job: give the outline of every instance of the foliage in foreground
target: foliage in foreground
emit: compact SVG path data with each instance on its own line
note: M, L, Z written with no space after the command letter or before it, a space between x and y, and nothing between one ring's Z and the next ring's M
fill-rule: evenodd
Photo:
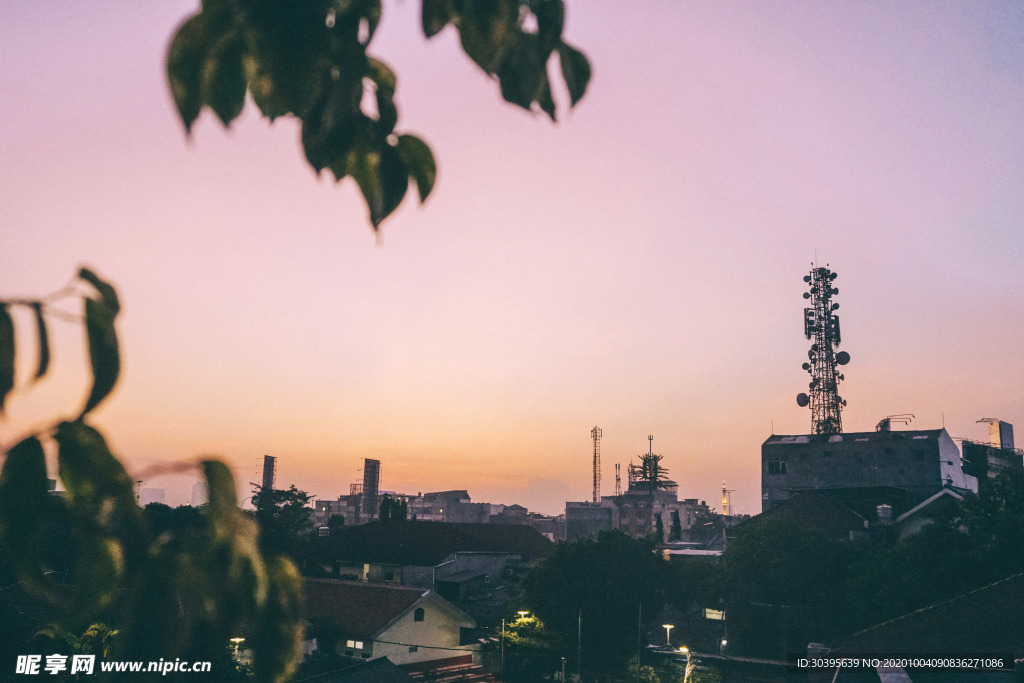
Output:
M351 175L363 193L374 229L401 204L411 179L417 184L421 204L432 191L437 173L431 149L417 136L397 133L396 74L382 61L370 55L369 48L383 14L380 0L209 0L177 30L166 58L169 83L179 114L188 132L205 105L227 126L242 112L247 91L266 118L292 115L302 122L301 142L308 162L318 173L328 169L338 181ZM422 30L428 39L452 25L458 32L463 50L485 73L499 81L503 99L529 110L538 109L556 119L556 107L546 67L556 52L572 107L583 97L590 77L590 65L583 54L562 40L565 12L563 0L422 0Z
M81 412L69 419L61 419L21 440L7 451L0 478L0 552L21 588L60 607L60 619L47 630L53 634L89 634L88 627L116 601L125 615L116 638L106 637L114 658L134 660L213 659L242 633L254 652L254 670L258 681L284 681L298 663L302 636L299 618L300 576L290 559L260 552L256 521L239 510L235 482L226 465L213 459L194 463L206 481L209 500L198 526L163 528L147 517L137 503L131 477L110 450L102 434L86 422L88 416L111 392L119 376L120 354L114 322L121 308L114 288L84 267L71 287L48 299L0 301L0 411L15 384L15 339L11 307L22 306L31 311L38 341L38 360L32 381L44 378L51 362L46 319L55 298L81 294L92 382ZM67 493L60 497L49 494L45 448L57 450L57 473ZM67 543L58 548L48 539L69 529Z

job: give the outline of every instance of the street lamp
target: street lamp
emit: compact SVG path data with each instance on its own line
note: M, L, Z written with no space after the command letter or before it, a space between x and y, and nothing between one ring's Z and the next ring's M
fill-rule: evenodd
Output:
M666 641L667 645L671 646L670 637L670 632L674 625L670 624L663 624L663 626L666 630Z
M520 619L525 619L528 614L528 611L522 610L517 612L517 615L518 613Z

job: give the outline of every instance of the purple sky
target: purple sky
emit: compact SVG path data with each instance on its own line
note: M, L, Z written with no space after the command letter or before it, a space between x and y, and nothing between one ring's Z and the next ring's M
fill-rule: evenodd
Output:
M760 443L771 433L808 432L810 414L793 400L805 388L802 279L815 255L838 271L844 346L854 358L845 371L846 431L870 430L886 414L912 412L918 429L945 426L956 437L986 439L985 416L1024 425L1024 280L1020 268L1024 232L1024 8L1018 3L648 3L627 17L621 2L569 1L566 38L589 54L595 75L585 100L557 126L503 103L494 85L460 51L451 28L428 44L418 32L418 2L388 2L373 50L399 74L400 128L427 138L441 166L434 194L422 209L409 197L375 240L353 183L317 180L303 159L293 121L263 122L251 104L228 132L206 112L186 142L162 74L167 41L196 2L48 3L8 0L0 5L0 296L33 296L59 289L82 262L117 284L123 300L123 381L95 418L134 470L216 453L233 463L240 482L255 481L263 453L280 456L279 479L329 499L348 491L366 456L382 459L382 487L407 492L467 487L475 500L521 504L550 513L590 495L590 427L603 427L604 492L613 492L613 465L646 451L649 433L683 496L717 501L724 478L738 512L760 511ZM5 445L42 420L73 411L84 394L80 330L56 322L54 377L14 396L0 438ZM146 486L167 487L169 503L187 501L188 478L152 477Z

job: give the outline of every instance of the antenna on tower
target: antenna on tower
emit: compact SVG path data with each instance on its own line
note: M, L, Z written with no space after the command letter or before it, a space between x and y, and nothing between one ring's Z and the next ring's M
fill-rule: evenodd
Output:
M601 503L600 481L601 477L600 462L600 439L603 433L601 428L595 426L591 431L593 442L593 503Z
M620 468L620 464L616 462L615 467L615 496L618 497L622 495L621 485Z
M838 395L838 384L845 379L836 367L849 363L850 355L845 351L834 351L841 343L839 319L835 312L840 304L832 302L832 297L840 291L832 286L837 274L826 267L812 265L812 270L802 279L809 285L809 291L804 293L803 298L811 300L812 306L804 309L804 330L806 338L812 342L808 355L809 362L803 363L802 367L811 377L809 385L810 394L800 392L795 399L800 407L810 406L812 414L812 431L816 434L837 434L842 432L841 413L847 402Z

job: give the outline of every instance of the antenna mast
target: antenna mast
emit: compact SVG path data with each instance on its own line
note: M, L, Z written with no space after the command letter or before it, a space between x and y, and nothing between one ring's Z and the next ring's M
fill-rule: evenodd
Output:
M615 463L615 496L618 497L622 495L621 485L620 468L620 463Z
M809 385L810 395L803 393L797 394L797 402L802 408L810 405L812 416L812 431L816 434L838 434L842 432L841 412L846 403L838 393L838 384L846 378L839 373L837 367L848 363L850 359L848 352L835 350L841 343L839 319L834 313L840 305L832 302L832 296L838 294L838 289L831 286L838 275L827 267L812 266L812 270L803 279L809 286L809 291L804 293L803 298L811 300L812 306L804 309L804 330L806 338L812 342L808 355L809 362L805 362L801 367L812 376Z
M601 428L595 426L591 431L591 435L594 443L593 448L593 502L597 503L601 502L600 484L601 477L600 462L600 439L603 433Z

